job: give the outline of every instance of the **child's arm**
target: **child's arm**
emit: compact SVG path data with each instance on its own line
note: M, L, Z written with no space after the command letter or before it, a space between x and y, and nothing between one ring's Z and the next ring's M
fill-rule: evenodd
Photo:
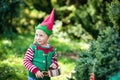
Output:
M31 60L33 59L34 51L33 52L32 48L28 48L28 50L26 52L24 59L24 66L30 71L34 74L38 71L40 70L36 67L36 66L32 64Z
M57 55L58 54L54 54L53 59L52 57L52 61L53 63L49 66L53 68L58 68Z

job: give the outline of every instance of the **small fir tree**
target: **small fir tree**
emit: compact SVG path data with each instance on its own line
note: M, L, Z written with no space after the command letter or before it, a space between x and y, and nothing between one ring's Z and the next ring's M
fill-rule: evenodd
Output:
M119 63L120 65L120 39L118 33L115 28L108 27L108 28L102 31L100 31L100 33L97 39L97 40L92 42L91 45L90 49L87 51L83 51L79 54L79 58L77 62L77 65L75 69L75 73L74 75L77 80L89 80L89 77L91 73L94 73L95 74L95 78L98 80L108 80L109 77L112 76L112 75L120 70ZM95 63L95 67L94 65ZM94 67L94 71L93 69Z

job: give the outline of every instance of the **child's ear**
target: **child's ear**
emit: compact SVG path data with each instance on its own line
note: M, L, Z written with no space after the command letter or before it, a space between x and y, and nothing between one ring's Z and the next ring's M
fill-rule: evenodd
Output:
M48 42L51 37L50 35L48 38Z
M53 37L53 35L50 35L49 38Z

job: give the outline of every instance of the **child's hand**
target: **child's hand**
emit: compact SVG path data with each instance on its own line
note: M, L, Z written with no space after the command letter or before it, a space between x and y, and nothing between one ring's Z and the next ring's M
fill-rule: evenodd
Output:
M35 74L36 77L39 78L43 78L44 75L43 74L41 71L37 71Z
M56 68L58 67L53 63L49 66L55 69Z

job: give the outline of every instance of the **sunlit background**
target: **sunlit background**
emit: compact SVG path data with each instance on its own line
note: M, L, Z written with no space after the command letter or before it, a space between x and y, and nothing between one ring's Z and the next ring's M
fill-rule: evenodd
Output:
M40 24L50 13L53 8L55 9L55 21L54 25L53 34L49 42L51 44L55 47L58 55L59 68L61 69L61 75L56 77L52 77L52 80L89 80L90 74L94 72L96 80L109 80L110 77L116 74L120 69L120 67L118 67L120 60L120 46L119 48L120 40L120 8L120 4L119 0L0 0L0 80L27 80L28 75L28 72L23 65L23 61L24 55L29 45L33 43L35 29L34 29L36 25ZM110 80L113 80L112 77Z

